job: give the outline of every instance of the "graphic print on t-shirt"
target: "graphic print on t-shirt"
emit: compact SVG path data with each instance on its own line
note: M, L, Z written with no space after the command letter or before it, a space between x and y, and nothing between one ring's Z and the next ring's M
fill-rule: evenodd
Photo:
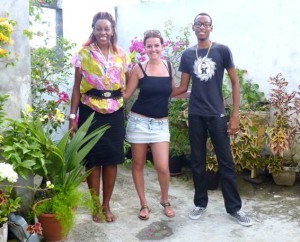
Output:
M199 81L208 81L215 73L216 67L216 63L210 58L205 58L199 57L199 58L195 60L194 67L194 72L196 76L201 80Z

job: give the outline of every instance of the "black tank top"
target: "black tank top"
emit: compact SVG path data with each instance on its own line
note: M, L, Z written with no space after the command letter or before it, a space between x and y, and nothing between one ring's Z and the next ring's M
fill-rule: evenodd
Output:
M155 118L163 118L168 116L168 101L172 91L172 79L171 66L170 62L166 62L168 63L168 68L169 76L167 77L148 76L145 72L140 63L138 63L139 67L142 69L144 76L143 78L139 79L139 86L140 91L137 99L133 105L131 111L148 117Z

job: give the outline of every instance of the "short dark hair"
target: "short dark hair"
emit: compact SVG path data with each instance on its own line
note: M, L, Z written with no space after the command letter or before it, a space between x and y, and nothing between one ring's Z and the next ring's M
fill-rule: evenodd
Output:
M194 24L196 20L197 18L197 17L202 15L203 16L208 16L210 19L211 25L212 23L212 19L210 15L204 12L197 14L194 19Z

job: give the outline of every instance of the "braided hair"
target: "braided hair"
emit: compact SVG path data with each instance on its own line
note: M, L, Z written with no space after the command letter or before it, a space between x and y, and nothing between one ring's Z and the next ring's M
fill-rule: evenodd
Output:
M83 46L87 46L94 42L96 42L96 39L94 35L94 31L95 25L98 20L103 19L107 20L111 23L113 34L111 37L110 41L114 52L117 52L117 38L116 27L116 23L114 19L110 13L106 12L99 12L95 14L93 18L92 25L93 30L87 41L83 44Z

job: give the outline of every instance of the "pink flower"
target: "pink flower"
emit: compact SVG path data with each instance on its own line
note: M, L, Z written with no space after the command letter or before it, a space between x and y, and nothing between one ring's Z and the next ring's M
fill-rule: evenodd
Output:
M146 59L146 57L144 56L140 56L139 58L138 56L138 61L141 62L145 61Z
M55 90L55 88L51 85L47 85L46 87L46 91L49 93L53 93Z
M64 102L65 103L69 101L69 95L65 92L63 91L59 93L59 100L60 102Z

